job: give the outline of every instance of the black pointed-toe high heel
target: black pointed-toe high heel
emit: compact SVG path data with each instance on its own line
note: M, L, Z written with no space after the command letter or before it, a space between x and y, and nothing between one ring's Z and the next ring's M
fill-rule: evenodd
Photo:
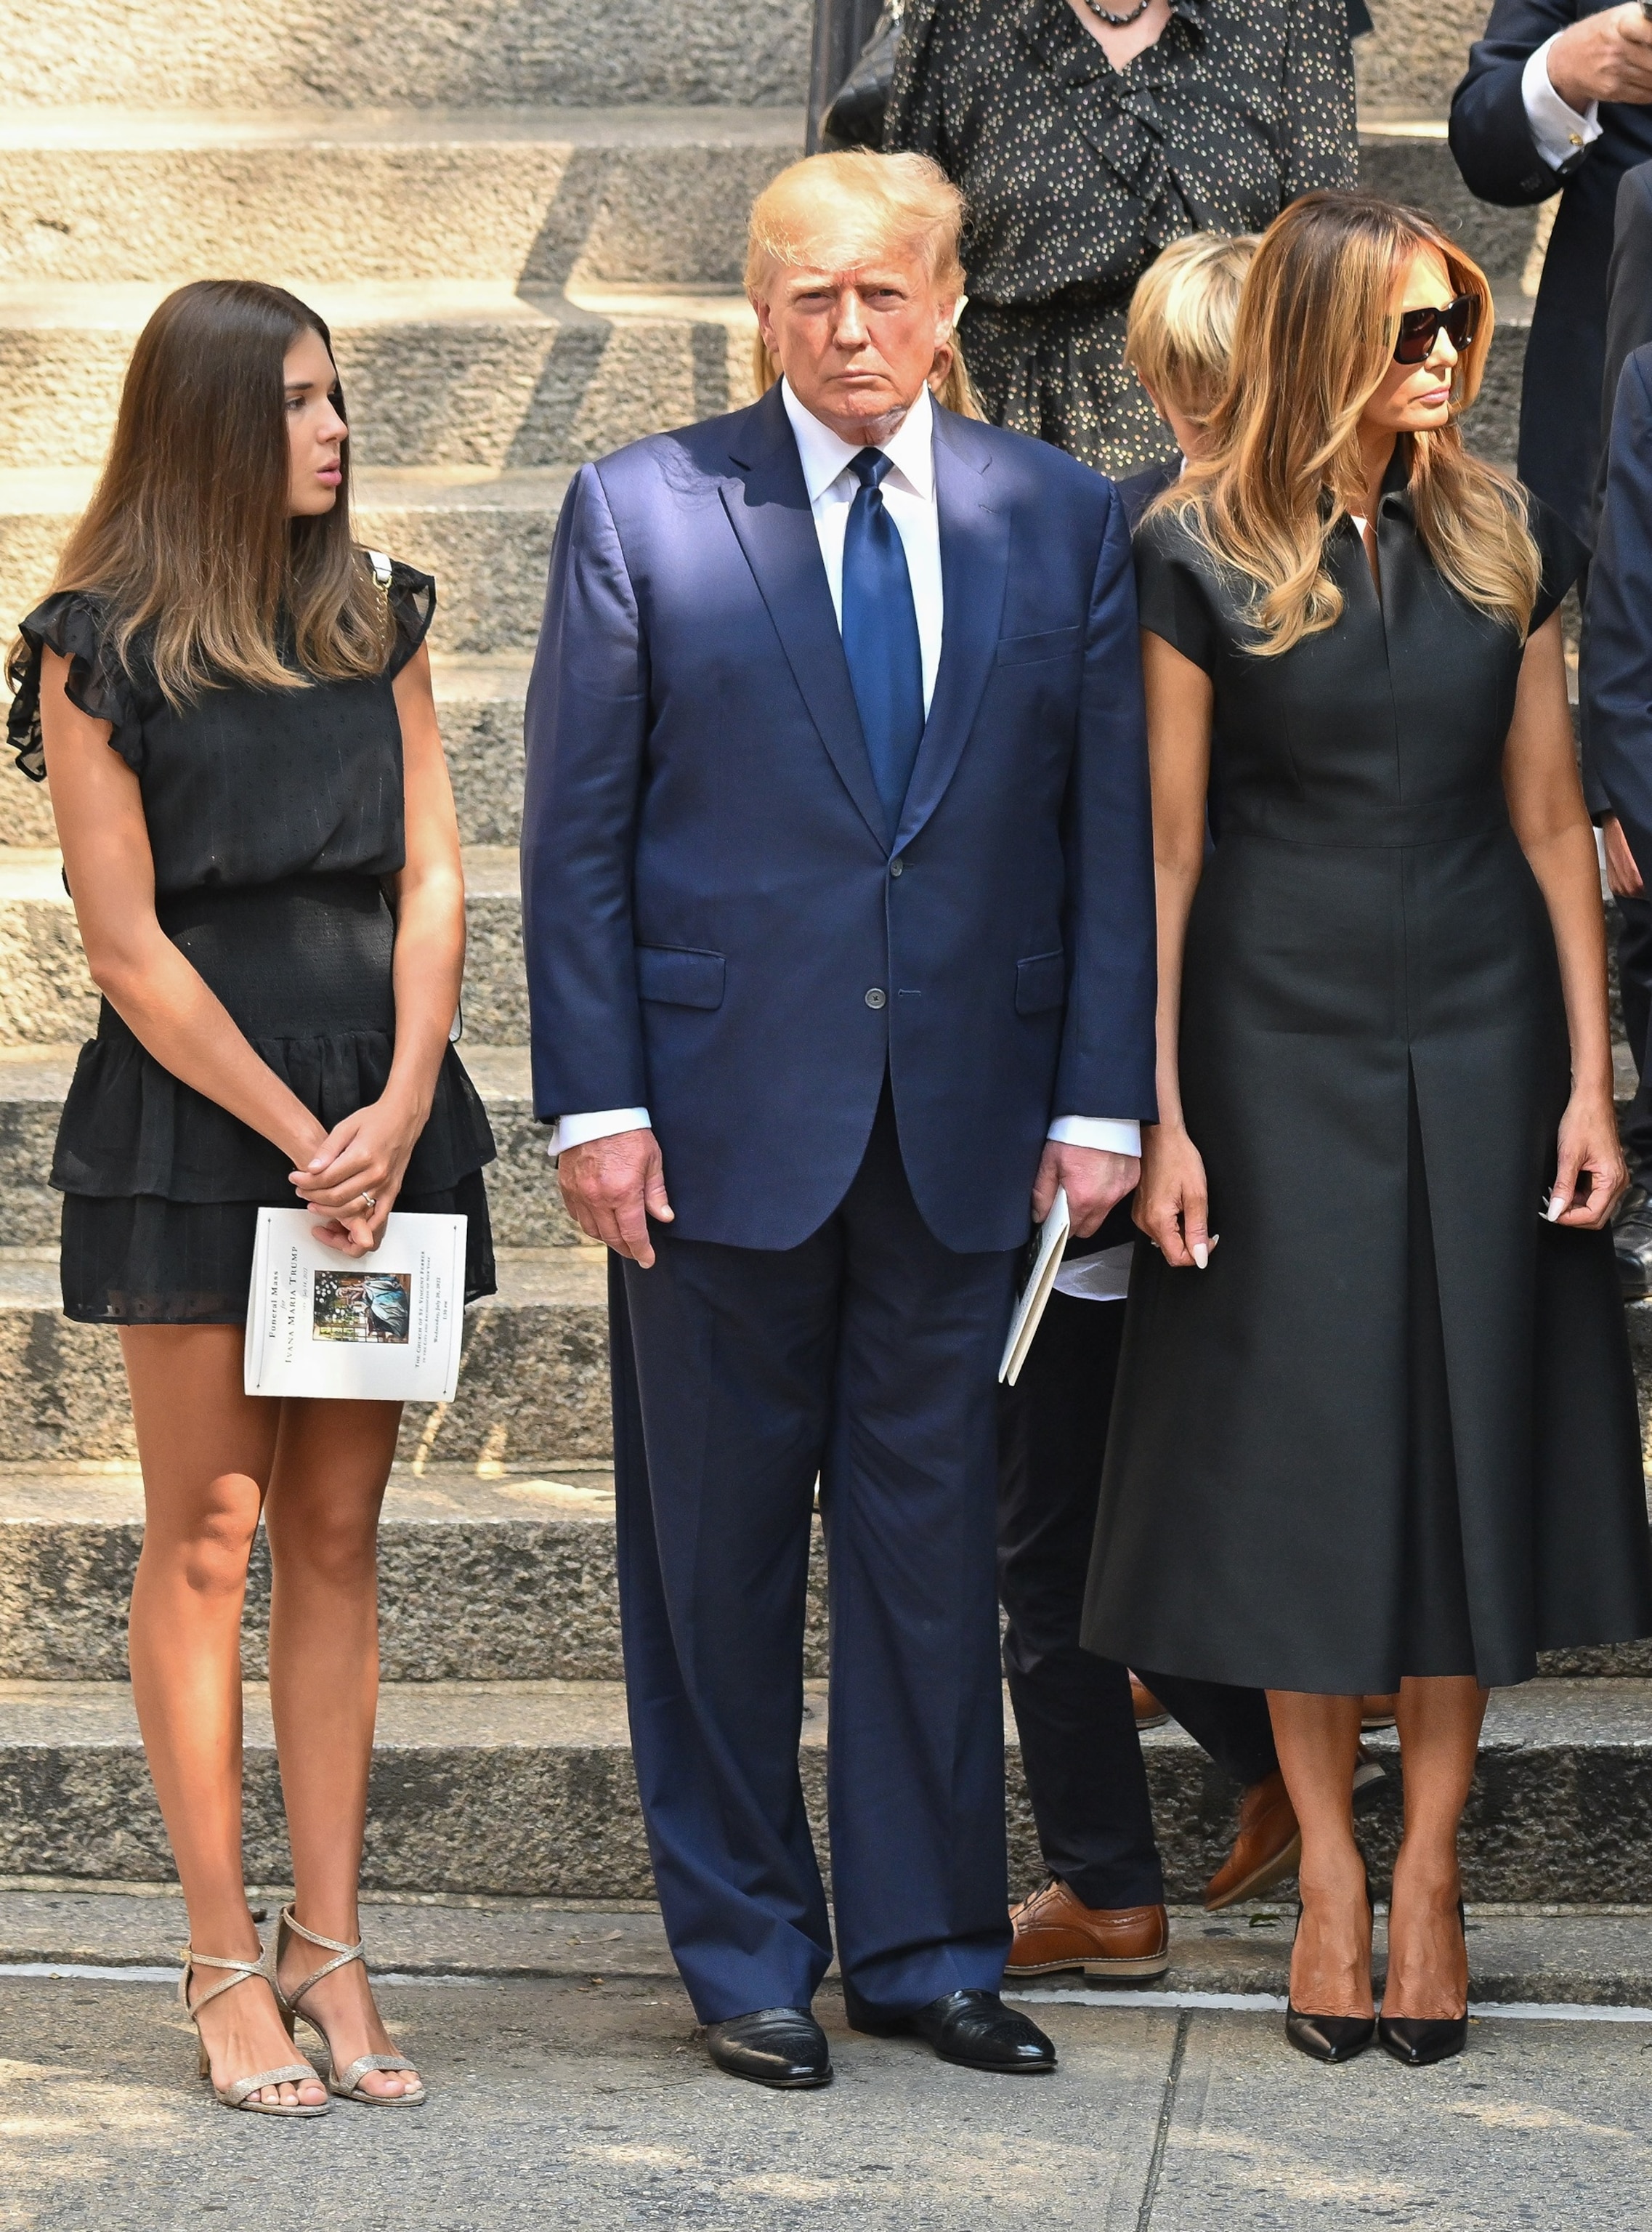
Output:
M1327 2065L1349 2062L1368 2049L1377 2030L1376 2016L1357 2018L1316 2014L1299 2010L1287 2000L1286 2034L1289 2043L1308 2056ZM1367 1870L1365 1892L1368 1911L1374 1916ZM1299 1930L1302 1908L1299 1905L1296 1930Z
M1414 2067L1430 2066L1462 2053L1467 2041L1468 2018L1467 2008L1461 2016L1446 2019L1432 2019L1380 2016L1377 2024L1377 2037L1384 2050L1404 2066ZM1467 1957L1465 1908L1462 1899L1458 1900L1458 1913Z

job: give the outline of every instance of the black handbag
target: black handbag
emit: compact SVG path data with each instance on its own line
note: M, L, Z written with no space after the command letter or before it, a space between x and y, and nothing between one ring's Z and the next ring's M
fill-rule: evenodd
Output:
M829 103L821 121L821 146L826 151L854 147L882 148L886 108L892 83L901 10L896 0L891 0L880 14L852 70Z

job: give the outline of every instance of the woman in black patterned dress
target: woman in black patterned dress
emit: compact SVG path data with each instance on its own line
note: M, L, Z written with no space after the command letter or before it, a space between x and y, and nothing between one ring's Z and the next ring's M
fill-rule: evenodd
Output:
M218 2098L228 2106L298 2117L325 2113L329 2099L288 2034L295 2009L328 2044L332 2092L357 2101L412 2105L424 2091L384 2030L360 1956L356 1900L377 1691L375 1537L400 1405L249 1398L243 1392L243 1331L259 1205L310 1208L318 1237L353 1259L377 1247L392 1206L467 1217L467 1299L493 1290L483 1165L494 1154L485 1113L448 1040L463 972L464 921L460 852L423 641L435 606L430 577L359 549L350 535L347 435L326 327L290 295L245 282L198 282L168 298L138 341L103 481L11 656L11 735L25 774L47 774L87 958L105 1003L66 1100L51 1178L63 1191L62 1291L72 1319L120 1327L144 1477L146 1526L129 1623L133 1697L191 1920L183 1989ZM273 1555L269 1687L298 1896L266 1954L243 1891L239 1632L249 1556L262 1510Z
M1260 232L1288 202L1312 188L1352 185L1357 171L1348 0L908 0L886 127L885 146L931 154L967 194L970 215L963 244L969 299L960 332L971 376L991 419L1049 441L1117 477L1169 459L1169 441L1122 360L1129 303L1137 279L1163 246L1194 231Z

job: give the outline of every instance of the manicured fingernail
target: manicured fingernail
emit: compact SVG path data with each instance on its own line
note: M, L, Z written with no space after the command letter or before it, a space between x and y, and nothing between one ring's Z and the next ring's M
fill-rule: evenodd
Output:
M1208 1259L1208 1251L1207 1244L1202 1241L1192 1244L1191 1251L1197 1267L1202 1269L1207 1267Z
M1545 1212L1546 1222L1556 1223L1570 1206L1569 1197L1564 1197L1557 1191L1552 1192Z

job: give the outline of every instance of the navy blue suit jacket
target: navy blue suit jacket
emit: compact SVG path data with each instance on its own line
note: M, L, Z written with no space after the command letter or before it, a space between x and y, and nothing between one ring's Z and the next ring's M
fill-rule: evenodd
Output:
M1604 102L1598 108L1601 137L1558 174L1538 153L1525 112L1519 82L1527 57L1551 36L1617 0L1494 0L1485 36L1471 50L1468 70L1453 95L1449 141L1465 183L1482 199L1506 206L1537 204L1562 191L1527 347L1521 402L1519 467L1521 478L1555 509L1586 544L1592 542L1592 502L1600 448L1600 402L1605 347L1607 279L1618 183L1626 168L1652 158L1652 108Z
M1154 887L1130 535L1111 483L1048 445L936 410L935 456L945 613L940 671L904 808L891 842L874 786L794 440L778 387L748 410L637 444L578 473L561 511L528 711L522 877L536 1111L542 1116L646 1105L660 1142L679 1236L768 1250L798 1245L832 1213L858 1169L887 1070L909 1181L932 1232L957 1251L1010 1249L1027 1237L1030 1188L1051 1115L1154 1117Z
M1642 875L1652 882L1652 343L1631 353L1623 365L1611 427L1599 539L1590 581L1587 633L1582 677L1593 773L1623 823Z

